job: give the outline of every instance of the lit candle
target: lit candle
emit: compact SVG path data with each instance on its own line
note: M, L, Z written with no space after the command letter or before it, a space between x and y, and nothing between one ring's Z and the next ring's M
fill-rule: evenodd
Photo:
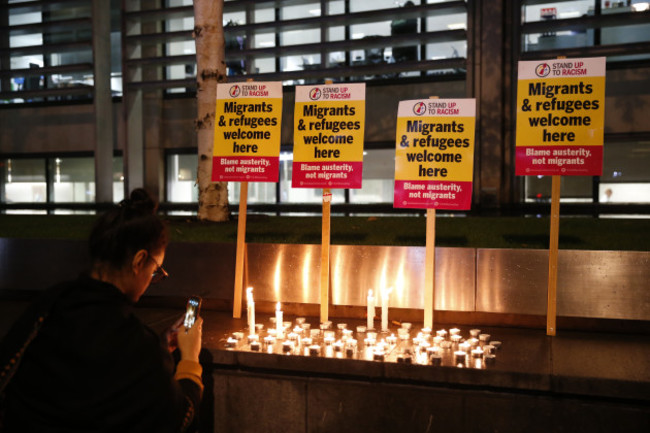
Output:
M389 295L392 290L391 288L382 290L382 302L381 306L382 310L382 319L381 317L382 323L382 331L388 331L388 301Z
M281 310L281 306L280 302L277 302L276 307L275 317L276 321L276 338L282 338L283 336L283 313Z
M255 325L255 305L252 292L253 288L248 286L247 291L247 315L249 331L249 335L255 335L256 328Z
M372 289L371 288L368 292L367 301L367 329L373 329L374 327L375 304L375 298L374 298Z

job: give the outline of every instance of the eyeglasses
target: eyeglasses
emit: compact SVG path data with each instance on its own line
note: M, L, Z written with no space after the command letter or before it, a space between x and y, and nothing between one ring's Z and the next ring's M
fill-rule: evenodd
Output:
M150 284L154 284L159 282L167 278L169 275L161 265L155 260L151 254L148 255L157 267L152 274Z

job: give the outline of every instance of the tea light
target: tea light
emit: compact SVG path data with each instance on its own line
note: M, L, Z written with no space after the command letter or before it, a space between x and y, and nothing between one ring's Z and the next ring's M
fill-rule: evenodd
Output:
M495 354L496 350L496 349L492 344L488 344L484 346L483 345L483 349L486 354Z
M345 341L351 338L352 338L353 332L353 331L349 329L345 329L341 332L343 333L342 340Z
M386 342L390 345L395 345L397 341L397 337L393 334L389 335L391 336L386 337Z
M373 291L371 289L368 291L367 302L367 329L373 329L374 327L375 304L375 299L373 295Z
M475 338L470 338L467 342L469 343L471 347L475 347L478 346L479 342L479 340Z
M439 336L435 336L437 337L433 337L433 341L434 345L440 347L441 344L444 340L444 338Z
M313 344L313 339L308 337L301 340L301 342L302 346L307 348Z
M365 333L367 331L367 327L365 326L360 325L356 327L356 332L359 333ZM371 327L370 329L372 329Z
M304 317L298 317L295 319L297 327L298 326L300 326L306 322L306 318Z
M457 334L454 334L450 337L452 344L458 344L461 342L462 338L462 336Z
M338 323L337 325L337 329L340 331L342 331L346 329L347 329L347 324L345 323Z
M311 328L311 324L309 323L303 323L299 326L305 331L309 331Z
M335 332L330 330L326 330L328 331L324 331L324 338L327 339L329 338L334 339L335 337Z
M260 323L256 323L255 325L256 331L258 334L264 329L264 325Z
M293 333L289 333L288 336L289 341L294 342L294 343L299 341L300 337L298 333L292 332Z
M442 339L446 338L447 334L447 331L443 329L441 330L436 331L437 336L444 338Z
M270 328L267 330L267 334L275 338L277 334L277 332L276 328Z
M250 347L251 351L260 351L260 345L259 341L253 341L252 343L251 341Z
M502 342L500 341L491 341L490 343L493 347L494 345L495 350L499 350L502 344Z
M341 352L344 346L344 344L340 341L336 341L333 345L335 353L336 352Z
M354 355L356 354L357 346L357 340L355 339L350 339L345 343L346 357L350 358L355 356Z
M324 341L325 346L331 346L334 342L335 341L334 337L330 337L325 337L323 341Z
M319 329L311 329L310 332L310 336L313 340L313 338L318 338L321 334L321 330Z
M293 329L293 333L295 333L301 335L302 335L303 331L304 331L303 328L299 327L300 326L295 326Z
M475 358L480 358L483 356L484 352L480 347L477 348L472 350L471 353L472 357Z
M284 353L288 353L292 351L293 347L293 342L289 341L284 341L282 344L282 352Z
M259 342L259 335L255 334L249 334L247 340L249 344L252 344L254 342Z
M243 338L245 333L237 331L239 332L233 332L233 336L237 341L241 341Z
M444 340L440 343L440 347L443 349L447 350L451 349L452 344L450 343L452 342ZM465 343L460 343L463 344Z
M398 335L400 339L407 339L410 337L409 334L409 330L404 328L399 328L398 331Z
M237 339L236 339L232 337L228 337L227 341L226 339L225 347L228 348L235 348L237 344Z
M371 339L376 340L377 336L377 333L375 332L367 332L367 337Z
M489 334L480 334L479 336L479 340L481 343L482 344L486 344L490 341L491 335Z
M481 330L479 329L471 329L469 332L471 337L478 338L478 337L481 332Z
M411 355L407 354L400 354L398 355L397 356L397 362L400 363L410 364L412 363L412 359Z
M290 329L292 323L288 321L284 321L283 324L283 329Z
M368 337L364 339L364 343L366 347L371 347L375 345L376 344L376 340L377 339Z
M330 320L326 321L325 320L322 324L321 322L321 329L331 329L332 327L332 321L328 321Z
M496 357L495 355L491 354L485 354L484 356L484 360L486 365L492 365L495 363Z
M385 352L382 350L378 350L375 350L373 356L373 360L378 361L384 361L385 357Z
M428 336L430 336L432 331L431 328L425 327L426 328L422 328L421 332L424 334Z
M449 334L452 336L461 334L460 333L460 329L456 328L451 328L449 331Z
M454 363L457 365L461 364L464 365L466 360L467 353L464 351L460 350L454 352Z
M282 338L283 336L283 313L281 309L281 303L277 301L275 313L276 335L277 338Z
M309 355L312 356L318 356L320 355L320 351L321 349L319 345L312 345L310 346L309 347Z
M408 322L403 322L401 325L402 328L409 330L412 328L412 324Z
M247 314L249 333L254 336L256 330L255 323L255 305L252 292L253 288L248 286L247 291Z
M470 351L471 347L471 345L467 342L462 342L464 343L460 343L458 346L459 351L462 351L466 353Z
M272 347L275 342L276 339L272 336L270 335L266 337L265 337L263 341L264 343L264 347L267 348Z

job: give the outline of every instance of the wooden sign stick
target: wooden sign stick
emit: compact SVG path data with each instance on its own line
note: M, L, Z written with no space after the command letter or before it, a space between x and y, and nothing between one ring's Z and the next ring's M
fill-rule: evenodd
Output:
M551 205L551 218L549 248L549 267L548 278L547 301L547 335L552 336L556 336L556 310L557 288L557 271L559 238L559 218L561 175L552 175L552 182ZM558 60L566 57L564 56L558 56Z
M433 329L435 294L435 229L436 209L427 209L426 224L426 238L425 261L425 279L424 302L424 328Z
M556 336L556 304L557 282L558 249L559 243L559 225L560 197L561 175L553 175L552 180L550 237L549 246L549 262L548 285L547 308L547 335L552 336Z
M322 218L321 260L320 279L320 319L321 323L328 321L329 289L329 271L330 249L330 225L331 197L330 189L323 189Z
M329 272L330 250L330 222L331 202L332 196L329 188L323 188L322 218L321 254L320 283L320 323L328 321L329 293ZM325 80L325 85L333 84L333 80Z
M425 261L425 276L424 299L424 318L423 327L432 329L434 320L435 288L435 229L436 209L427 209L426 224L426 238ZM438 96L431 96L430 99L438 99Z
M244 281L244 272L245 254L246 250L245 245L246 223L247 211L248 182L243 180L240 184L240 194L238 220L236 252L235 274L233 304L233 318L240 318L242 307L242 296ZM252 79L247 79L247 82L252 82Z
M244 281L244 269L246 245L245 244L247 208L248 184L247 180L240 183L240 195L238 219L237 240L236 252L235 275L233 310L233 318L241 318L242 296Z

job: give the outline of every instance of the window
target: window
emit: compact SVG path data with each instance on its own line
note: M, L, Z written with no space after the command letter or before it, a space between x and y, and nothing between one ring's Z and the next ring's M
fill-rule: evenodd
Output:
M648 10L649 6L648 1L639 1L578 0L576 1L548 2L523 2L522 11L522 19L524 26L522 45L522 51L543 51L574 48L628 44L650 41L650 23L641 15L636 13ZM644 53L624 56L608 56L608 61L619 60L647 59L650 55ZM560 25L564 21L573 20L571 25Z

